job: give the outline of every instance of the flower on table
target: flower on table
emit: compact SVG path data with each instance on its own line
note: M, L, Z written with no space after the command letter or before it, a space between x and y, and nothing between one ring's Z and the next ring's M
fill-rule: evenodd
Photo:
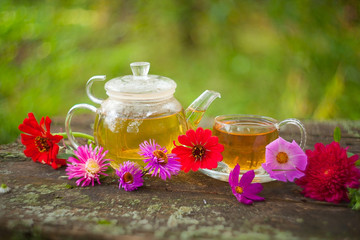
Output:
M358 188L360 185L360 170L355 165L356 160L358 159L358 155L354 155L350 157L347 156L347 148L341 148L338 142L333 142L327 145L320 143L315 144L315 148L313 151L309 150L305 151L308 157L308 164L305 170L305 174L302 178L298 179L295 183L303 188L302 193L307 197L323 201L338 203L342 201L349 201L348 192L348 188Z
M25 133L21 133L21 141L26 147L24 153L27 157L31 157L34 162L38 161L38 162L49 165L56 169L66 164L66 159L58 159L57 156L59 150L59 146L57 144L63 137L59 135L52 135L50 131L51 119L47 116L45 120L44 117L41 118L40 123L38 123L33 113L29 113L27 118L24 119L23 123L18 126L19 130Z
M144 157L144 162L148 164L144 167L151 173L151 176L155 176L159 175L163 180L170 179L172 175L176 175L180 172L181 165L177 158L175 154L169 154L166 148L161 146L154 141L156 140L150 140L149 142L145 141L140 144L140 150L139 154Z
M11 190L7 185L3 183L2 185L1 183L0 190L0 194L6 193L10 191Z
M94 187L94 180L101 184L99 180L100 175L109 176L105 172L110 164L110 159L104 159L104 158L108 151L103 152L103 148L98 146L93 149L92 145L79 146L74 152L77 158L69 157L66 172L70 179L75 178L80 178L76 182L77 185L82 187L87 186L91 183Z
M181 166L182 164L181 170L187 172L190 170L196 171L200 168L204 168L211 169L217 167L218 162L222 161L223 157L221 153L224 149L223 145L219 144L217 136L212 136L211 130L207 129L203 129L200 127L195 131L191 129L187 131L185 135L178 136L178 140L181 145L177 146L174 142L175 147L171 152L175 154L180 158Z
M249 205L253 203L253 201L261 201L266 200L262 197L256 195L263 190L263 186L259 183L252 183L253 178L254 180L255 175L254 170L247 171L246 173L242 175L242 176L239 182L240 166L237 164L231 172L230 171L229 178L229 184L235 197L236 197L238 201L244 204Z
M143 185L143 177L142 179L143 174L141 169L140 168L137 164L133 162L127 161L120 165L118 169L116 169L116 174L118 175L119 179L119 188L123 188L127 191L131 191L135 190Z
M298 144L294 141L291 143L286 141L280 137L266 146L266 150L265 155L266 162L262 164L262 166L270 176L272 178L284 182L288 181L293 182L297 178L303 177L307 162L307 156Z

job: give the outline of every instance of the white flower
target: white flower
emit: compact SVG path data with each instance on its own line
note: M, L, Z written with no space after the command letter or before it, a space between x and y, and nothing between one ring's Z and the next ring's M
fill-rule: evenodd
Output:
M10 190L10 188L5 184L1 184L0 189L0 194L9 192Z

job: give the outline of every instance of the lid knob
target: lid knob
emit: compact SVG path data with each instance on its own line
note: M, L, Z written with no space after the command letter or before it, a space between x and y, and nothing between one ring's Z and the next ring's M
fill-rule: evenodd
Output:
M133 62L135 63L131 63L130 66L132 70L134 76L144 76L148 75L149 70L150 66L150 63L148 62Z

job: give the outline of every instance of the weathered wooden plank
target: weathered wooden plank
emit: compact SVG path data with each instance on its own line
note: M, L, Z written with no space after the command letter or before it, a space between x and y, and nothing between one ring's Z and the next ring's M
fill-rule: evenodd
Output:
M238 203L232 194L228 184L208 177L198 172L182 173L165 182L157 178L145 177L145 186L138 191L130 192L119 190L116 179L106 179L101 186L81 188L75 186L75 181L67 180L64 169L54 170L48 166L33 162L21 154L22 146L18 143L0 146L0 183L7 183L13 189L8 193L0 195L0 239L7 239L15 236L26 237L41 237L47 239L62 239L67 238L80 239L113 239L117 237L124 239L266 239L274 238L285 239L307 239L311 237L315 239L357 239L360 234L360 212L353 211L344 203L338 205L307 199L300 194L300 188L292 183L273 182L265 183L261 196L266 198L266 202L258 202L251 206L246 206ZM338 124L342 128L343 136L341 143L345 146L351 146L351 152L360 153L359 134L360 124L356 122L305 122L308 133L308 148L313 148L313 144L320 141L326 143L331 142L333 130ZM88 118L78 126L83 127L84 122L89 121L83 131L91 132L90 126L92 119ZM291 137L290 131L284 130L284 136ZM75 120L73 130L78 130Z

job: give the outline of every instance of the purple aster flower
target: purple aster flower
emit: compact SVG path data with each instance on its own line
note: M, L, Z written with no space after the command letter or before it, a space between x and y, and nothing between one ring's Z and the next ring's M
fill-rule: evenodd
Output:
M147 164L145 168L154 176L159 175L163 180L170 179L172 175L176 175L180 172L181 164L178 160L176 154L168 154L166 148L159 145L153 140L148 141L150 142L145 141L140 144L140 150L139 154L145 158L144 161Z
M288 181L293 182L297 178L304 176L304 172L307 165L307 156L297 143L294 141L291 143L286 141L280 137L266 146L266 150L265 154L266 162L261 165L267 172L271 178L284 182Z
M128 161L121 164L120 163L119 169L116 169L116 173L119 177L119 188L123 188L127 191L131 191L135 190L143 185L143 180L142 175L143 177L142 171L138 165L133 162Z
M90 145L80 146L74 152L77 158L69 157L67 165L66 172L70 179L75 178L81 178L76 181L77 185L82 187L87 186L91 183L93 187L95 178L100 185L99 176L102 175L109 176L103 172L107 170L109 163L110 159L103 159L108 151L102 152L104 148L100 147L96 147L93 149L91 143Z
M263 187L260 183L251 183L255 176L254 170L247 171L241 178L239 182L240 166L237 164L231 172L230 171L229 178L229 183L231 187L233 193L239 202L249 205L253 203L253 201L262 201L266 199L263 199L265 198L255 195L262 191Z

